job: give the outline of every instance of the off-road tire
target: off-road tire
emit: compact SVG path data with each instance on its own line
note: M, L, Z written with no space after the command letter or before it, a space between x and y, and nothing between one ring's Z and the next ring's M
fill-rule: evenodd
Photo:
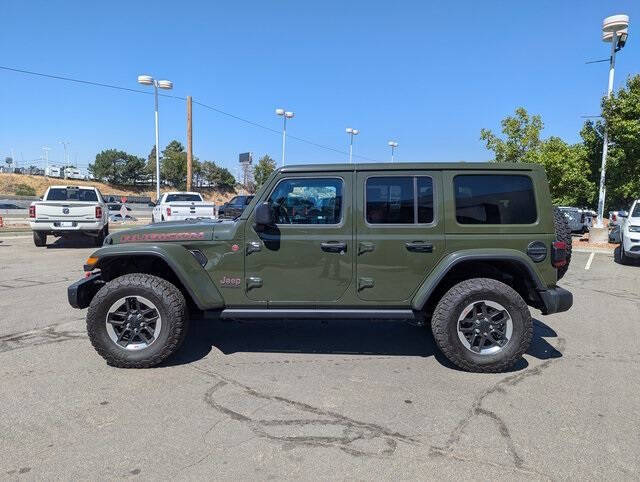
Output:
M509 286L496 280L485 278L473 278L456 284L441 298L434 311L431 322L433 336L438 347L448 360L464 370L476 372L502 372L508 369L518 361L529 347L532 337L533 325L529 309L520 295ZM463 309L471 303L481 300L487 300L497 302L506 308L512 318L513 330L510 340L501 350L494 354L484 355L473 352L465 347L459 339L457 331L458 319Z
M45 232L37 231L33 231L33 237L34 243L36 247L45 247L47 242L47 235Z
M94 297L89 307L86 318L88 335L93 346L109 365L122 368L148 368L159 364L175 352L183 342L187 333L188 321L186 302L182 293L172 284L161 278L146 274L134 273L121 276L105 284ZM157 339L146 348L134 351L125 349L115 344L108 334L106 327L106 316L110 306L121 298L130 295L143 296L156 305L162 320L161 331Z
M566 264L558 268L557 269L557 279L561 280L566 273L570 264L572 252L572 236L566 219L560 210L555 206L553 212L555 231L557 240L565 242L566 246Z

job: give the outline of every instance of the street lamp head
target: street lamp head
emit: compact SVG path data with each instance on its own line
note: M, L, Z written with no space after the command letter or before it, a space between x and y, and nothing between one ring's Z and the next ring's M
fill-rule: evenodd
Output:
M152 85L153 83L153 79L151 76L147 75L139 75L137 78L138 83L145 85Z
M285 110L280 108L277 108L275 111L276 114L280 116L285 115Z
M353 129L349 127L345 129L345 131L350 134L353 133Z
M357 135L359 134L359 130L357 129L352 129L352 133L353 135Z
M294 113L290 111L288 111L284 113L285 117L290 119L294 117Z
M389 141L388 144L390 147L397 147L398 145L398 143L394 141Z
M163 89L170 90L173 88L173 84L172 81L166 80L158 80L157 83L158 87Z
M629 23L629 19L628 15L619 14L607 17L603 21L602 28L603 32L619 32L628 28Z

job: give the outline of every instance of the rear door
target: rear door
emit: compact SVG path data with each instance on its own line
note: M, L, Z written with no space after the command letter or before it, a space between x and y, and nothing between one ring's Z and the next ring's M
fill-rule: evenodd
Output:
M411 299L413 294L444 254L445 242L441 211L442 201L441 174L437 171L387 171L375 172L369 171L357 173L357 200L358 206L356 218L356 261L358 298L368 301L392 301L405 302Z
M330 176L311 173L292 174L278 180L259 202L269 202L275 214L277 225L262 232L256 232L253 212L245 224L246 245L245 258L246 295L251 300L267 301L272 304L318 303L336 301L345 293L352 279L354 250L353 245L351 187L353 176L352 172L340 172Z

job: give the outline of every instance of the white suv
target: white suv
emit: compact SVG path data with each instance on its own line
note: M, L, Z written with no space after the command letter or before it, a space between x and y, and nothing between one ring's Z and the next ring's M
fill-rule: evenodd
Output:
M633 259L640 259L640 198L632 204L627 217L623 219L621 226L620 260L624 265Z

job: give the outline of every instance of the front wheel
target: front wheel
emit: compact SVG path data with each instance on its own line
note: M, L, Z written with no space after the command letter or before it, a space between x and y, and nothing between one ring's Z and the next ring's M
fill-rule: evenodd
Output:
M435 341L440 350L452 363L465 370L477 372L498 372L505 371L521 358L530 345L533 328L532 320L527 305L519 294L509 286L496 280L484 278L476 278L461 282L452 287L440 300L433 314L431 325Z
M151 275L135 273L121 276L109 282L100 289L93 299L89 307L86 320L89 338L95 349L110 365L123 368L143 368L155 366L163 361L177 350L185 338L188 324L185 298L174 285L163 279Z

